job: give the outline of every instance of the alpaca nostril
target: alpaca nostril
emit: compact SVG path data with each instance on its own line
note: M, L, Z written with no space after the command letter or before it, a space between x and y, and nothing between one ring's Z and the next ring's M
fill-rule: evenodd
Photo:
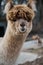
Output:
M21 23L20 26L23 27L26 25L23 23Z

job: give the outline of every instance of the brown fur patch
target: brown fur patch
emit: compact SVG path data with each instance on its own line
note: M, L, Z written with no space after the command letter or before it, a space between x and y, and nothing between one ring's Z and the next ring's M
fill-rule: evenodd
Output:
M23 6L18 5L14 6L9 12L8 15L8 19L12 21L15 21L21 18L27 20L28 21L32 20L34 16L34 12L29 8L27 6L21 5Z

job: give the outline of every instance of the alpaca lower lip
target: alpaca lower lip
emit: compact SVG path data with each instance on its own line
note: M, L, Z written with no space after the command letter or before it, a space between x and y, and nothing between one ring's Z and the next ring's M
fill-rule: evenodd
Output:
M19 30L21 31L19 32L21 32L25 33L26 31L27 30L23 28Z
M23 29L22 27L21 31L25 31L24 27Z

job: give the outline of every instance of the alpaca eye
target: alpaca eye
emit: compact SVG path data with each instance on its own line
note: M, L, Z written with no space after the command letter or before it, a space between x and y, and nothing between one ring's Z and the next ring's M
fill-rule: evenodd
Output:
M31 21L31 17L27 17L27 22L30 22Z
M16 20L17 19L11 18L10 20L15 22Z
M17 20L15 19L11 20L15 22Z
M11 19L8 20L15 21L17 20Z
M31 20L31 18L28 18L28 22L32 21Z

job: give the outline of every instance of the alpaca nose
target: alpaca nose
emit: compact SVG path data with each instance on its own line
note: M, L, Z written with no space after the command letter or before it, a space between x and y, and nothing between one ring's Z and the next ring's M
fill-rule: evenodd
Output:
M22 27L26 26L25 25L25 23L23 22L19 25Z

